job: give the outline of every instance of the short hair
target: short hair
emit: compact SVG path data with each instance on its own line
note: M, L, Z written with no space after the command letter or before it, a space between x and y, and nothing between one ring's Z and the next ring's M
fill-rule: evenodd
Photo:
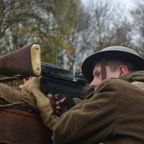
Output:
M117 70L117 69L120 65L124 65L127 66L127 67L130 73L131 72L138 70L137 69L136 65L134 65L136 64L126 59L124 59L117 57L109 57L111 58L106 58L106 66L107 64L112 72L113 70L113 72Z

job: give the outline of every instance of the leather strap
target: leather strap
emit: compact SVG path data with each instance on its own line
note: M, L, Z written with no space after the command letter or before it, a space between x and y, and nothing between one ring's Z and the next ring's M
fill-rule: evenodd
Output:
M106 79L106 59L102 59L101 64L101 70L102 76L102 80Z

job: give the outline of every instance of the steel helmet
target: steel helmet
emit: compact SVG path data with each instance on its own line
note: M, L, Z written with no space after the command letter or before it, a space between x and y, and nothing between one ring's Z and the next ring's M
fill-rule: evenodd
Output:
M103 58L116 57L117 57L128 60L135 64L137 68L137 70L143 70L144 68L144 58L139 55L138 53L131 49L127 47L121 46L109 46L111 47L107 47L98 52L95 53L86 58L82 65L82 71L87 80L90 82L93 80L93 65L98 61Z

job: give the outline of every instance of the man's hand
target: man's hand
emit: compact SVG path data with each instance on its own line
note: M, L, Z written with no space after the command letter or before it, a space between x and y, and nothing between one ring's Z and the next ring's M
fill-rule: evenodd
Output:
M37 109L36 99L37 99L35 94L34 96L34 92L38 90L39 90L40 84L40 77L33 77L31 78L27 81L26 82L23 86L22 91L22 96L23 94L22 99L23 101L29 104L35 108Z
M52 130L54 125L55 125L56 121L57 123L58 118L54 113L49 97L45 96L39 89L40 83L40 78L33 77L32 79L31 79L24 85L23 90L23 95L22 100L25 102L30 104L36 108L39 112L42 120L45 126L51 129Z
M29 92L34 89L39 89L40 87L40 78L42 77L33 77L29 79L24 85L22 90L24 91L28 91Z
M71 98L67 96L63 96L59 94L54 94L53 97L53 101L55 101L55 112L57 116L60 116L74 106L78 103L81 102L81 99L77 98Z
M87 98L87 94L89 94L90 87L91 86L88 85L84 86L81 90L81 95L74 98L71 98L67 96L64 96L60 94L54 94L52 95L52 99L54 102L54 107L56 115L61 116L64 112L68 111L71 107L75 106L77 103L82 102L80 101L86 98Z
M60 116L65 112L68 110L67 104L65 103L66 97L59 94L54 94L53 93L52 98L54 102L54 106L56 115Z

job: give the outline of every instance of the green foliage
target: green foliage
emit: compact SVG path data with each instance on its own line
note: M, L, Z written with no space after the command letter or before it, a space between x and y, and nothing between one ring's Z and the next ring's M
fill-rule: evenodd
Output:
M0 51L1 55L10 52L23 46L31 43L35 43L40 44L42 52L42 61L45 61L51 63L62 65L64 60L63 58L64 52L70 50L69 47L70 44L66 45L65 43L69 43L69 40L77 24L78 18L78 10L79 0L35 0L30 0L32 1L26 0L1 0L0 7L0 31L1 29L0 38L0 46L1 44Z

